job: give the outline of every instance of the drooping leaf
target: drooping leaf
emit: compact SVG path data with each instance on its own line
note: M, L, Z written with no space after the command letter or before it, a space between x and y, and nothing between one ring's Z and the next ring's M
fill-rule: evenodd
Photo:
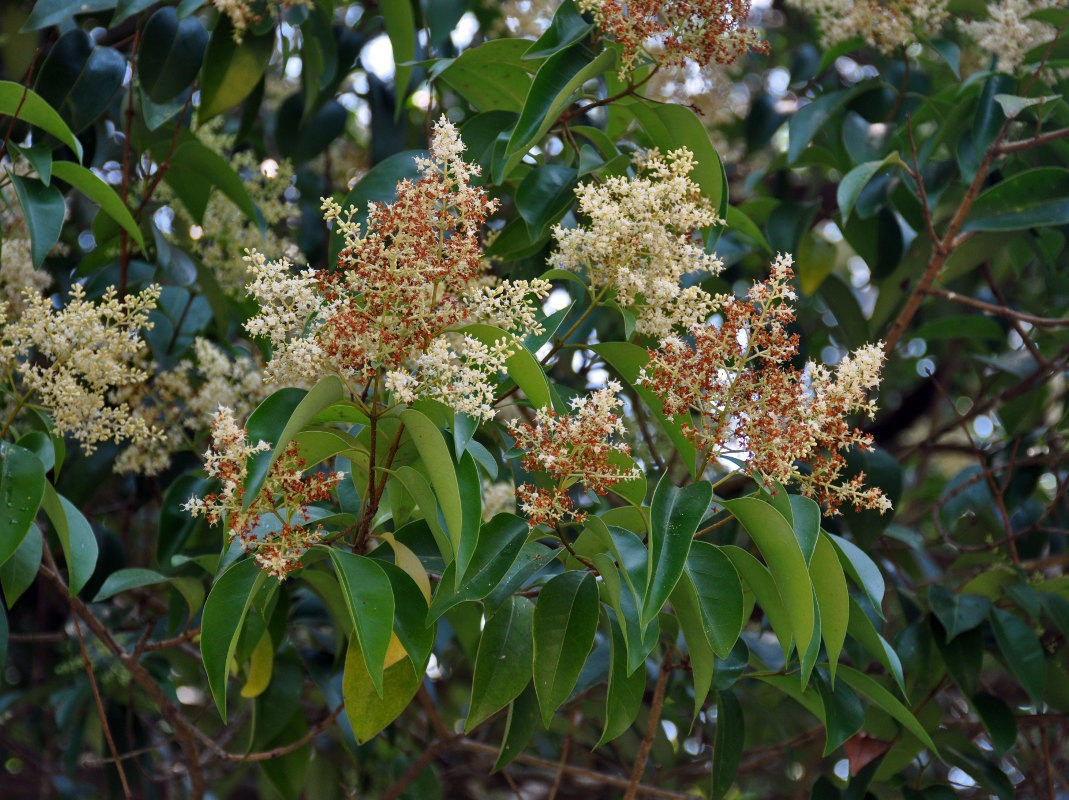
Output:
M393 633L395 602L391 582L376 560L330 547L329 551L355 630L362 661L377 692L382 698L384 689L383 674Z
M990 601L982 595L970 594L959 595L943 585L936 582L929 587L928 598L933 612L946 630L946 641L949 642L959 634L977 627L987 616L991 606Z
M38 179L12 175L11 179L15 187L31 237L31 256L34 267L39 269L48 254L56 244L62 231L65 212L65 205L62 193L53 185L46 186Z
M65 497L57 493L50 483L46 482L41 506L50 520L59 540L67 563L68 575L68 587L72 595L77 595L89 580L96 567L99 549L96 538L88 521L79 509Z
M847 634L850 613L850 600L844 572L833 546L825 535L820 535L810 566L810 572L819 608L821 632L827 654L831 681L834 686L837 663Z
M818 670L814 679L823 707L823 714L821 718L824 723L826 738L824 755L828 756L861 729L864 720L862 706L856 694L842 681L831 683L821 674L824 670Z
M1038 704L1042 696L1046 678L1046 660L1043 648L1037 636L1027 624L1011 612L996 607L991 610L991 623L996 639L1010 669L1034 703Z
M349 642L342 682L346 713L358 744L362 744L372 739L403 712L418 690L424 665L415 666L396 637L390 638L385 667L378 683L373 679L362 651L359 636L352 636Z
M532 637L535 607L527 598L511 596L487 622L482 632L475 662L471 702L464 730L469 732L488 717L514 700L529 683L532 673L533 644Z
M1017 722L1011 709L1003 700L992 695L981 692L972 698L974 707L990 736L991 741L999 755L1004 755L1015 745L1018 734Z
M97 46L87 32L76 28L63 34L52 48L37 73L34 84L35 91L64 118L74 132L81 132L103 114L122 86L127 66L127 61L117 49Z
M513 761L525 748L539 722L539 708L533 685L529 684L526 688L510 705L505 732L494 768L495 772L503 768Z
M928 733L906 706L897 699L873 678L845 665L839 665L839 677L858 693L872 702L895 719L914 735L938 757L939 752Z
M46 488L45 468L37 456L23 447L4 441L0 441L0 506L3 510L0 514L0 565L5 564L19 549L33 526L33 521L41 504Z
M216 115L237 105L256 87L267 66L275 46L275 31L273 27L263 34L246 31L241 43L234 42L234 30L229 18L224 15L219 20L212 31L204 57L204 67L201 73L201 98L198 110L198 122L202 124Z
M43 555L43 540L39 531L33 525L16 550L0 567L0 583L9 609L17 600L35 580Z
M641 708L646 682L646 672L643 666L628 673L627 648L623 633L617 621L610 615L609 620L611 640L611 663L607 690L605 724L602 734L596 746L599 746L616 738L629 728L637 716Z
M78 189L128 232L143 250L144 244L141 232L132 215L115 190L99 178L96 174L85 168L72 162L57 161L52 166L52 175L66 182Z
M70 148L80 161L83 155L82 146L61 116L47 101L31 89L11 81L0 81L0 114L14 117L27 122L54 136Z
M164 7L157 10L145 25L138 51L138 75L142 88L153 103L160 104L166 103L191 85L200 71L210 36L200 19L194 15L180 20L174 7Z
M685 571L694 585L706 635L713 650L722 658L727 658L739 637L743 624L744 603L743 588L738 572L722 549L703 541L695 541L692 545L685 564Z
M570 695L594 642L599 610L597 583L591 573L569 571L555 577L542 588L534 613L533 629L534 639L533 671L535 688L544 723L548 725L553 713Z
M738 770L745 737L745 720L740 703L731 690L723 690L717 693L717 718L715 736L713 747L711 797L715 800L725 797L734 782Z
M644 627L659 613L683 571L694 535L709 506L712 495L712 485L703 481L681 488L676 487L666 472L655 491L650 510L650 546L649 577L644 597L640 622Z
M877 614L883 617L882 604L885 587L885 582L878 566L864 551L848 540L833 534L824 534L835 548L844 571L866 594Z
M550 56L581 40L593 29L594 25L586 21L579 12L572 0L566 0L557 9L548 28L524 53L524 59L540 58Z

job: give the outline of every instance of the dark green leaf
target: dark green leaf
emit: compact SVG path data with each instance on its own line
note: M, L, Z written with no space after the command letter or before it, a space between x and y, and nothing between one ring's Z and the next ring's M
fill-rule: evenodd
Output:
M737 571L729 559L720 548L701 541L694 541L686 560L685 570L694 584L706 635L711 646L719 657L727 658L739 637L743 624L744 603L743 588Z
M152 103L163 104L172 99L192 84L200 70L210 35L198 17L188 17L180 21L174 7L163 7L156 11L145 26L138 52L138 75L143 89Z
M42 144L21 147L9 141L8 147L12 154L26 158L33 170L37 172L39 179L47 186L51 181L53 163L52 148Z
M251 222L259 222L259 213L240 177L227 159L192 136L180 138L180 142L174 151L169 168L163 177L175 191L197 222L201 222L212 186L219 189L246 217ZM160 142L155 151L158 156L163 146L170 147Z
M831 679L834 683L837 664L847 633L850 614L850 601L844 572L833 546L825 535L820 535L811 563L810 572L819 610L821 633L827 655Z
M977 198L963 227L967 231L1008 231L1059 225L1069 223L1069 172L1060 167L1039 167L1018 173L985 191Z
M872 702L895 719L914 735L938 757L939 752L929 735L906 706L897 699L873 678L845 665L839 667L839 677L860 694Z
M823 716L826 738L824 756L828 756L862 728L863 720L863 709L855 692L842 681L834 682L834 689L819 670L814 678L823 706Z
M394 63L395 119L399 118L404 106L404 101L413 67L410 63L415 57L416 39L416 29L411 2L387 2L379 4L379 9L383 17L385 27L391 43Z
M376 691L380 697L384 697L383 672L393 633L395 602L391 583L382 568L375 560L329 547L329 552L353 622L362 658Z
M859 195L872 178L887 165L900 164L901 160L896 150L881 159L864 163L852 169L843 177L838 186L837 193L837 201L844 223L848 220Z
M553 164L538 167L527 175L516 190L515 203L520 216L526 221L532 240L540 238L548 226L559 219L568 210L575 198L574 191L577 175L575 168Z
M554 712L570 695L594 642L599 610L597 582L591 573L569 571L555 577L542 588L534 613L533 635L534 641L533 671L535 688L544 723L548 726Z
M96 567L98 555L98 544L88 520L66 497L59 495L51 485L46 482L41 506L49 518L58 537L67 563L69 591L76 596L90 579Z
M127 568L116 571L109 575L94 597L92 602L101 602L122 592L135 588L166 582L167 577L153 570L141 568Z
M1046 661L1044 651L1037 636L1026 623L1012 613L999 608L992 608L990 618L995 637L1009 667L1034 703L1039 704L1042 695L1046 677Z
M532 674L533 645L532 638L535 607L527 598L512 596L487 622L482 632L475 662L471 702L464 730L469 732L488 717L515 699L529 682Z
M63 225L65 210L63 195L55 185L46 186L38 179L12 175L11 179L15 187L31 237L32 260L35 268L40 268L45 258L58 241Z
M539 721L539 708L533 685L529 684L510 706L504 735L494 768L495 772L508 765L523 751L530 739Z
M34 87L38 94L64 118L75 133L81 132L103 114L122 85L127 65L126 61L119 51L106 47L97 47L87 32L78 29L67 32L56 42L38 71Z
M704 481L692 484L681 489L673 484L666 472L655 491L650 510L650 571L640 618L641 625L645 626L659 613L683 571L694 535L709 506L712 495L712 485Z
M982 595L971 594L957 595L950 589L936 582L929 587L928 598L933 612L946 630L947 643L961 633L977 627L987 616L991 606L990 601Z
M789 143L787 155L787 164L794 164L816 135L826 124L832 115L838 111L854 94L848 90L840 90L823 95L798 109L790 119L789 126Z
M629 673L627 661L627 649L624 635L616 619L610 614L609 621L611 636L611 664L607 692L605 726L596 747L616 738L629 728L637 716L641 708L646 682L646 669L641 667Z
M556 11L549 27L524 54L525 59L547 57L581 40L593 29L594 25L586 21L579 12L572 0L565 0Z
M485 42L477 47L466 50L438 73L437 77L456 91L480 111L501 110L515 112L522 112L532 81L531 75L537 63L523 60L523 55L530 45L529 41L504 38Z
M713 747L711 797L715 800L725 797L734 782L739 765L745 737L745 718L740 705L732 690L723 690L717 693L717 716L715 736Z
M116 7L117 0L79 0L77 7L72 6L71 0L39 0L34 6L31 14L22 27L20 32L29 32L52 26L70 20L77 13L91 13L108 10Z
M256 87L267 66L275 46L275 30L273 26L265 33L255 34L247 30L240 44L234 41L234 29L228 18L222 15L213 30L204 56L204 67L201 74L201 98L198 110L198 122L202 124L212 117L237 105Z
M43 540L36 526L31 526L29 534L24 537L18 548L0 567L0 582L8 607L12 607L17 600L35 580L43 556Z
M1016 720L1012 711L1008 705L1000 699L992 695L982 692L973 697L973 705L989 734L993 745L1000 756L1004 756L1015 744L1018 733Z
M0 506L3 510L0 514L0 566L15 554L33 526L33 521L41 504L46 488L45 468L40 459L32 452L18 445L0 441Z

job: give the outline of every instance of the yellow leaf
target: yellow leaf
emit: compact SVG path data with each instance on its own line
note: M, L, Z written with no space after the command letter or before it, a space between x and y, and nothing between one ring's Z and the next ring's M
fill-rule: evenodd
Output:
M247 698L253 698L265 691L271 680L274 660L274 646L269 632L265 630L259 641L254 649L250 659L249 676L247 681L241 690L241 696Z

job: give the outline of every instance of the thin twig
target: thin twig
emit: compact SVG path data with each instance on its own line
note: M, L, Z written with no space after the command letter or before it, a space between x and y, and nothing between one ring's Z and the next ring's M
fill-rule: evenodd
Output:
M1039 327L1062 327L1069 326L1069 318L1059 318L1041 317L1012 309L1006 306L989 303L961 294L936 287L930 287L928 293L957 303Z
M665 693L669 676L671 672L670 662L671 656L671 650L667 650L661 664L652 700L647 728L636 757L629 782L623 800L632 800L636 798L641 779L659 726Z

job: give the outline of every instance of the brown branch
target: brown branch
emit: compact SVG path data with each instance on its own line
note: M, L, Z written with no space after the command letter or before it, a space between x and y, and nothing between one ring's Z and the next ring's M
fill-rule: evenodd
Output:
M344 703L336 707L330 714L309 730L305 735L291 743L273 748L269 750L243 754L225 752L215 754L221 761L236 762L250 762L270 760L287 754L296 750L312 741L329 727L334 722L344 709Z
M987 312L1023 322L1036 327L1058 327L1069 326L1069 318L1056 318L1042 317L1018 311L1003 305L998 305L990 303L936 287L932 287L927 293L967 306Z
M1006 142L1000 145L998 149L1000 154L1019 152L1063 139L1069 138L1069 127L1060 129L1037 135L1028 139Z
M573 708L570 720L569 730L563 743L559 763L559 767L557 771L549 794L546 800L556 800L557 795L564 775L573 740L579 710L578 705Z
M438 755L442 750L447 748L452 744L452 740L438 740L430 745L387 791L380 796L378 800L397 800L411 784Z
M623 800L634 800L637 795L639 786L660 721L666 687L671 671L670 663L671 655L671 650L667 650L661 664L652 700L646 732L639 748L628 785Z

